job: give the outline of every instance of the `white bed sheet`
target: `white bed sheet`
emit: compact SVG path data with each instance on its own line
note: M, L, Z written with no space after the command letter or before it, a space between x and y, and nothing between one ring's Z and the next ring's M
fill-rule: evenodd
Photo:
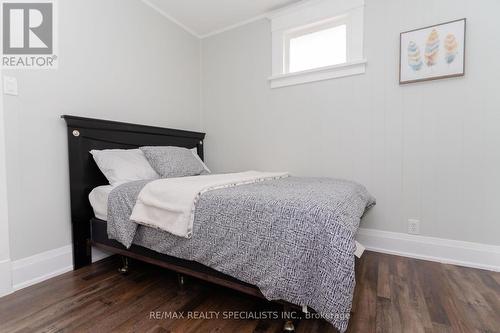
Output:
M94 188L89 195L89 200L94 212L95 217L102 220L107 221L107 217L108 197L110 193L115 187L111 185L105 185Z

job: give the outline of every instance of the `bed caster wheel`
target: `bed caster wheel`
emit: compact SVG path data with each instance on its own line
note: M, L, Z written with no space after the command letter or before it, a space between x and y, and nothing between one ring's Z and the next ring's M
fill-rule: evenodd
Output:
M180 293L184 293L185 291L185 276L181 274L177 274L178 282L179 291Z
M118 270L119 273L123 274L127 274L129 271L129 265L128 258L126 257L122 257L122 268L121 266Z
M293 333L295 332L295 328L294 324L292 320L286 320L283 327L283 333Z

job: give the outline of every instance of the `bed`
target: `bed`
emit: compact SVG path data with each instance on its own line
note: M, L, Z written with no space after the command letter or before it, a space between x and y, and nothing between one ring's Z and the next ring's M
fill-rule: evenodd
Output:
M293 287L294 283L282 279L295 279L295 270L301 270L301 265L310 265L311 274L323 276L307 276L308 271L296 272L297 279L302 279L300 286L306 286L309 277L312 285L321 280L324 284L310 290L319 293L317 299L332 297L328 304L333 311L332 304L347 312L346 302L351 300L354 281L354 247L353 234L357 228L343 234L331 230L328 212L320 222L323 233L312 233L299 223L291 233L281 230L282 237L287 238L280 248L282 257L290 249L311 249L298 256L302 264L290 263L289 257L286 265L274 265L256 264L252 256L247 254L248 250L259 248L262 239L268 248L275 248L280 239L258 238L250 245L242 228L247 226L245 221L252 220L262 224L268 224L268 229L259 232L267 234L278 227L268 222L269 218L259 213L266 210L266 202L256 212L243 213L248 210L241 202L256 201L255 190L265 189L267 202L276 198L279 203L280 192L277 188L304 188L305 193L322 193L316 191L316 187L362 188L349 182L319 180L276 179L275 183L265 182L216 191L209 191L197 205L207 208L196 216L202 221L195 222L195 232L192 239L179 241L174 235L162 236L151 228L143 227L137 238L133 233L127 243L109 231L128 222L128 214L118 223L105 212L114 212L103 205L111 190L89 153L93 149L124 149L145 146L176 146L190 149L196 148L198 154L203 160L203 141L206 134L200 133L70 116L63 116L68 127L71 205L74 265L76 269L91 263L91 246L161 266L183 274L195 277L252 295L269 299L282 299L300 306L309 305L304 299L305 290L283 291L273 294L273 287L266 287L261 284L262 276L269 286L275 283L259 271L258 267L273 271L271 275L281 277L285 287ZM236 228L226 227L221 234L213 233L214 228L206 226L231 209L220 205L228 200L234 200L233 206L241 205L233 216ZM218 237L217 241L225 247L222 255L192 258L185 249L196 247L210 246L207 237ZM318 219L310 216L323 213L320 208L314 206L314 214L304 210L288 211L290 205L276 208L281 213L296 215L297 211L303 215L300 219L315 223ZM165 251L146 240L156 237L166 239L169 246ZM336 318L329 321L342 331L346 330L348 318ZM240 256L248 270L232 270L233 264ZM230 239L239 241L239 246L247 249L241 253L231 248ZM122 192L123 198L127 196L127 187L138 187L121 185L114 193ZM343 219L349 210L337 209L335 218ZM333 201L332 197L323 197L322 206L328 206ZM338 239L321 241L329 233ZM303 294L296 297L279 296L288 293ZM360 206L357 210L359 214L357 224L365 208ZM333 277L337 278L337 283L327 284ZM127 210L127 206L118 206L118 211ZM309 242L308 235L316 237L314 242ZM340 254L334 254L338 247L342 250ZM293 205L300 206L300 200L296 200ZM287 322L289 331L293 329L291 323ZM209 251L216 252L218 247L212 247ZM217 203L210 208L210 200ZM90 199L93 203L93 209L88 198L91 191ZM337 287L344 282L346 288ZM294 199L284 196L284 201ZM354 200L348 203L362 204ZM364 198L367 203L372 199ZM308 245L316 242L320 245ZM294 193L300 197L302 193ZM333 245L328 249L323 247Z

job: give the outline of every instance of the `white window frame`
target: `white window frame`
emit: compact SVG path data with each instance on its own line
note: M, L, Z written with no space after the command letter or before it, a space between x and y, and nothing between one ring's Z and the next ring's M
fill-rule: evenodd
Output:
M363 40L364 0L312 0L305 3L301 3L270 15L272 34L272 75L269 79L271 88L275 88L360 74L365 73L366 61L363 55ZM346 25L347 39L347 63L311 69L292 73L288 72L289 46L290 38L345 24Z

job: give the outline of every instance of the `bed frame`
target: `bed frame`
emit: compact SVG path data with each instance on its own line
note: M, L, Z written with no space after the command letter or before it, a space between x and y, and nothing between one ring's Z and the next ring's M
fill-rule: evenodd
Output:
M66 121L68 139L70 182L71 216L73 248L73 262L75 270L91 264L92 260L92 246L120 255L124 258L131 258L160 266L179 273L179 281L181 288L184 283L184 275L194 277L212 283L226 287L257 297L264 298L258 287L241 281L196 262L181 259L166 255L134 244L128 250L120 243L108 238L106 222L95 217L88 199L89 192L97 186L109 184L107 180L98 168L89 151L93 149L130 149L142 146L151 146L166 145L190 148L197 148L198 155L203 159L203 141L205 137L204 133L140 125L104 120L64 115L61 117ZM286 320L282 329L286 332L294 332L294 326L292 320ZM284 306L286 311L298 306L285 302L281 302ZM124 265L121 270L125 272L128 267L128 261L124 259Z
M166 268L179 273L179 283L182 288L184 281L184 275L233 289L243 293L261 298L265 298L258 287L241 281L210 268L200 263L181 259L163 254L134 244L128 250L120 243L107 237L107 223L95 217L88 198L90 191L97 186L109 184L107 180L98 168L89 151L93 149L130 149L142 146L163 146L168 145L189 148L196 148L200 158L204 159L203 144L205 133L141 125L66 115L60 117L66 121L67 127L69 158L71 213L74 270L92 264L92 246L96 247L115 254L121 255L125 259L122 271L126 271L128 267L128 262L125 258L131 258ZM285 320L283 332L294 332L294 325L292 320ZM285 313L299 306L282 301Z
M203 141L206 133L203 133L140 125L104 120L65 115L61 117L66 121L68 138L70 183L71 214L74 270L91 264L91 257L92 246L114 253L160 266L193 277L240 291L255 296L264 297L257 287L233 278L194 261L185 260L162 254L140 246L134 245L127 249L117 241L109 239L107 235L106 222L94 217L93 211L88 199L89 191L98 186L108 184L107 180L98 168L89 152L93 149L129 149L147 145L151 146L166 145L190 148L197 148L198 155L203 159Z

